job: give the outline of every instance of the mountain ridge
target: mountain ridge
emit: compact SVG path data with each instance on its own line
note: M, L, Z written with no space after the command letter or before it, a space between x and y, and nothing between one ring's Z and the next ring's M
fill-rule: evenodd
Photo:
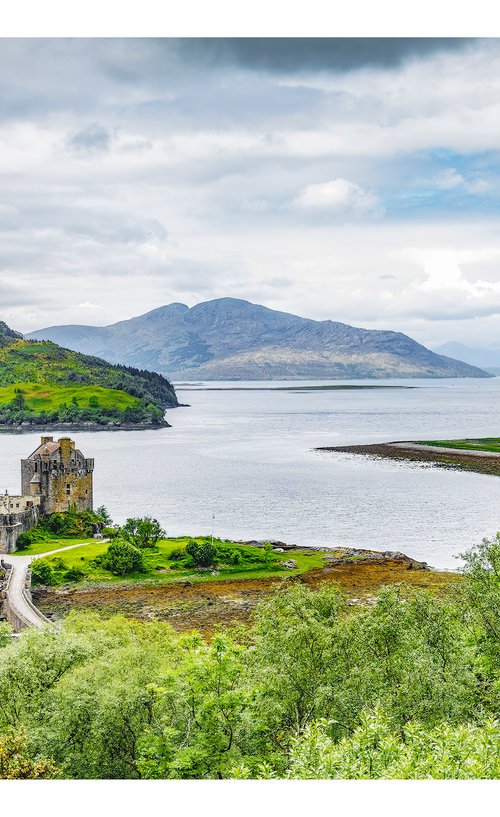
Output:
M491 376L479 368L432 352L403 333L386 330L369 330L330 320L318 321L275 310L240 299L221 298L198 303L192 307L179 303L163 305L142 315L102 327L79 325L54 326L32 332L26 336L31 339L47 339L77 351L98 356L110 362L151 369L176 379L250 379L331 379L413 377L486 377Z

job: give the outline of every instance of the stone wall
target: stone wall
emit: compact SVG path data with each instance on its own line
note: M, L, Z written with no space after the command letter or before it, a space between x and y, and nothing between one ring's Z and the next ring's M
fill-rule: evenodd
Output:
M18 537L21 533L29 531L37 524L40 514L40 506L37 504L33 504L20 512L4 513L0 513L0 553L9 553L15 551ZM16 496L11 499L16 499Z

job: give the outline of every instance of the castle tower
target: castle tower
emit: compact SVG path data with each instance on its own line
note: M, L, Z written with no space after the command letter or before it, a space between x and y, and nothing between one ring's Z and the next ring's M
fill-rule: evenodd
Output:
M22 494L25 496L40 497L41 511L46 514L64 511L71 507L75 507L80 511L93 508L93 476L94 460L85 458L80 450L76 449L75 442L68 437L61 438L57 441L48 436L42 436L40 446L26 459L21 461Z

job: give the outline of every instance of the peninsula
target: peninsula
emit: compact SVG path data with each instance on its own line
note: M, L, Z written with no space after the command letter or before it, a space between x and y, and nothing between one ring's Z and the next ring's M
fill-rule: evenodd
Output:
M319 447L314 450L324 452L357 454L388 459L427 463L442 467L500 476L500 438L482 438L475 439L412 441L395 441L372 444Z
M121 430L168 427L165 417L165 409L179 406L173 386L166 378L157 373L105 362L101 359L65 349L50 341L29 341L0 321L0 432L29 432L41 430Z

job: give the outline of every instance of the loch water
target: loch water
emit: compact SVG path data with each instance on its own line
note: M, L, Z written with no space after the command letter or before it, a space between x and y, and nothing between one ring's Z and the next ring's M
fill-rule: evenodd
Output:
M239 539L275 539L305 545L368 547L381 550L399 550L439 568L457 568L456 554L500 528L500 478L451 470L426 464L397 462L341 453L316 452L315 447L407 440L500 436L500 378L486 379L367 381L334 381L345 383L412 387L358 390L304 390L305 382L180 384L177 388L179 400L191 405L166 412L172 428L150 431L80 432L71 434L86 457L95 457L95 505L105 504L116 521L123 522L127 516L153 515L160 519L169 535L209 533ZM20 491L19 460L36 448L39 434L4 434L0 436L0 490Z

